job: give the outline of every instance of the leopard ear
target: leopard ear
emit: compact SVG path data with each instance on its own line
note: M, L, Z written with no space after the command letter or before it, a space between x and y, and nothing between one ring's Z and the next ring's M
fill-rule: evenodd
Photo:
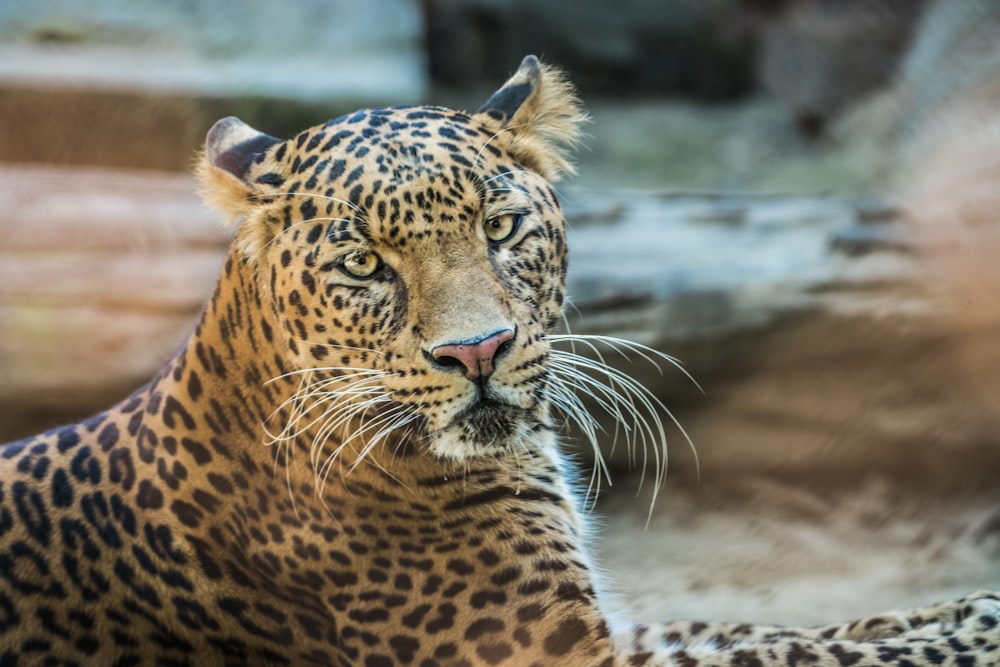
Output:
M275 183L277 176L266 165L268 149L279 143L279 139L260 132L234 117L227 117L216 122L207 134L205 146L196 170L203 198L210 206L230 215L234 218L248 214L259 205L259 196L266 193Z
M570 159L581 138L581 126L588 119L573 86L558 69L540 63L536 56L530 55L524 58L518 70L476 113L486 124L497 128L498 140L505 141L507 150L526 166L536 171L549 181L555 182L575 171Z

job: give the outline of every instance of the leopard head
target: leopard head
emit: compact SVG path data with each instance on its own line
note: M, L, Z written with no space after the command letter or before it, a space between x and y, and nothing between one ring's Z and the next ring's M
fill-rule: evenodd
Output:
M566 262L563 215L551 184L571 171L567 153L576 145L585 116L571 86L555 71L529 55L511 78L474 114L426 106L363 110L311 128L286 141L261 133L235 118L222 119L210 130L198 172L207 201L238 220L234 250L242 271L252 272L268 337L300 388L280 406L285 434L304 434L364 453L392 434L403 434L439 457L458 461L509 451L551 429L547 392L549 347L547 338L562 315Z

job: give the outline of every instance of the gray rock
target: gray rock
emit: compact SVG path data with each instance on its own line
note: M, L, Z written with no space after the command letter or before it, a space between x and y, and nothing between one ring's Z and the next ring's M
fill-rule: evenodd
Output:
M998 424L975 385L955 381L956 364L947 352L957 321L926 286L921 259L909 244L890 247L878 243L858 254L840 252L835 240L864 227L903 237L910 223L904 218L861 223L858 203L839 197L675 196L566 188L570 229L569 322L574 333L616 336L645 344L679 358L707 395L667 362L658 369L633 353L631 362L607 350L606 358L646 386L674 412L695 443L706 478L751 471L831 482L864 474L891 476L916 484L969 484L969 466L952 465L942 474L937 460L974 461L975 471L987 472L1000 453L993 444ZM5 241L0 248L0 441L85 416L117 400L149 378L184 335L211 289L226 246L226 235L198 201L189 177L148 173L19 167L0 170L0 200ZM644 454L613 446L616 427L585 392L583 398L606 430L600 437L613 466L641 465ZM696 468L683 436L667 422L671 476L694 477ZM994 329L972 328L959 342L975 342L995 367ZM569 446L580 445L579 435L570 431ZM892 210L868 201L864 207Z
M949 345L970 339L968 332L954 329L950 303L933 288L908 219L890 204L839 197L750 197L658 196L634 192L585 192L566 190L570 226L569 327L575 333L616 336L646 344L680 360L683 371L663 361L658 369L633 351L623 356L601 347L604 358L645 385L670 408L698 451L701 474L719 484L722 477L761 473L831 485L850 484L861 475L881 476L918 487L960 488L969 480L969 466L942 468L934 461L966 455L997 462L999 454L987 444L998 423L974 385L953 382ZM616 467L654 465L653 446L639 442L631 450L622 443L624 432L596 400L583 399L603 427L604 456ZM665 419L671 479L692 479L699 471L682 431ZM587 440L574 432L569 440L582 445ZM985 343L985 334L973 332L972 339Z
M426 0L428 57L435 80L450 85L490 84L504 77L525 53L535 53L570 70L574 83L587 92L639 95L652 93L685 94L705 99L726 99L744 94L753 88L752 42L735 0L621 0L611 3L600 0Z
M889 84L897 72L924 4L923 0L849 0L837 2L822 0L793 0L781 3L784 7L761 22L760 79L763 86L783 102L803 132L813 136L821 134L826 127L874 91Z
M418 101L425 90L419 7L411 0L372 0L362 3L345 0L294 0L287 2L236 1L163 3L152 0L87 0L56 5L24 2L4 3L0 8L0 84L27 83L38 86L99 87L220 96L250 95L320 101L345 97L377 103Z
M634 192L581 191L570 188L567 192L567 219L572 228L569 291L582 321L578 328L596 333L628 330L642 342L670 351L686 341L728 337L772 323L793 310L838 308L847 291L867 292L866 283L907 282L916 275L913 258L907 256L899 221L861 224L857 206L851 200L833 196L823 197L659 196ZM845 258L868 256L869 261L854 263ZM597 224L601 210L607 212L607 222ZM839 285L836 296L826 288Z
M225 0L217 2L158 2L154 0L87 0L69 3L0 2L0 126L19 130L5 134L0 144L0 161L74 164L186 171L213 121L232 114L273 135L284 136L360 107L416 103L424 98L428 82L423 54L421 13L413 0L295 0L279 3Z

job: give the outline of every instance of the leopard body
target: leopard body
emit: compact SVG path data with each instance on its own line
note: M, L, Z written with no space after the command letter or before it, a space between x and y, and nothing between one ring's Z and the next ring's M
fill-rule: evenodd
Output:
M568 156L584 116L570 85L531 56L476 114L431 107L364 110L279 141L229 117L211 129L198 173L207 200L239 221L217 285L188 340L148 385L96 417L5 446L0 451L0 665L519 665L830 665L986 665L998 662L997 596L986 592L940 606L809 631L716 624L611 625L589 551L588 525L555 434L551 337L563 310L566 255L563 215L551 184L570 170Z

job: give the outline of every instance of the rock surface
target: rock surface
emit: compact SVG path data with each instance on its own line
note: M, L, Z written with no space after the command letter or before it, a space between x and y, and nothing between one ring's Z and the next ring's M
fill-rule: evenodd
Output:
M968 466L955 465L943 474L933 464L942 457L980 456L979 463L996 458L996 448L980 450L998 424L974 388L950 383L948 308L922 280L922 269L899 213L884 205L835 197L753 197L661 196L625 191L570 190L565 190L571 247L569 290L573 304L567 320L574 332L622 337L677 356L706 391L706 397L677 369L617 361L670 407L695 441L705 479L743 470L834 479L863 474L884 475L945 488L967 482ZM5 168L0 203L7 241L0 253L0 401L4 407L0 438L8 438L101 409L147 380L182 339L213 286L227 235L198 202L189 177L90 170ZM671 475L694 478L696 469L680 431L670 429ZM642 461L642 455L606 448L614 467ZM987 327L964 332L977 340L993 331Z
M184 175L0 166L0 226L5 232L0 249L0 406L0 441L87 416L115 402L148 381L184 337L215 281L229 237L215 215L198 203L192 179Z
M953 373L959 355L999 333L993 319L956 327L966 296L943 289L937 274L927 272L927 258L932 252L960 263L962 256L920 237L910 217L888 205L839 197L757 198L656 197L634 193L567 193L571 236L570 291L576 316L568 318L572 331L620 336L677 356L706 392L703 398L681 372L666 367L662 375L641 360L624 367L671 407L693 441L700 458L702 478L718 483L733 474L756 472L835 483L880 474L912 487L962 488L1000 474L1000 451L994 446L1000 414L981 385ZM671 475L694 478L698 471L681 432L673 431Z
M872 93L889 85L898 72L925 4L924 0L849 0L832 3L821 0L789 0L782 9L767 16L760 23L760 48L757 66L761 85L784 104L803 132L814 137L823 133L829 123L839 118Z
M201 3L166 3L153 0L88 0L51 6L38 3L5 3L0 10L0 82L33 85L41 77L45 85L77 88L128 89L219 96L258 96L320 101L335 99L380 100L395 98L416 101L425 91L421 38L422 19L417 4L409 0L369 0L361 4L350 0L297 0L291 12L288 6L254 0Z
M284 136L359 107L417 103L423 99L428 85L422 41L422 19L418 5L410 0L298 0L291 12L287 5L250 0L246 2L166 3L153 0L90 0L70 3L0 3L0 127L18 129L1 134L0 162L37 162L178 170L187 170L208 129L220 116L235 115L271 134Z
M646 521L649 502L648 483L636 498L636 479L623 478L599 511L608 517L596 544L618 602L632 619L685 619L747 621L795 626L819 625L956 598L983 587L996 587L1000 577L1000 514L996 511L995 488L955 494L945 499L935 494L902 492L884 480L865 479L840 490L747 475L721 493L718 487L707 483L690 489L671 482Z
M535 53L570 70L574 83L586 92L633 96L672 94L717 101L736 98L754 89L753 44L737 0L620 0L614 4L597 0L425 0L428 54L432 76L442 84L454 86L489 85L506 77L524 54Z

